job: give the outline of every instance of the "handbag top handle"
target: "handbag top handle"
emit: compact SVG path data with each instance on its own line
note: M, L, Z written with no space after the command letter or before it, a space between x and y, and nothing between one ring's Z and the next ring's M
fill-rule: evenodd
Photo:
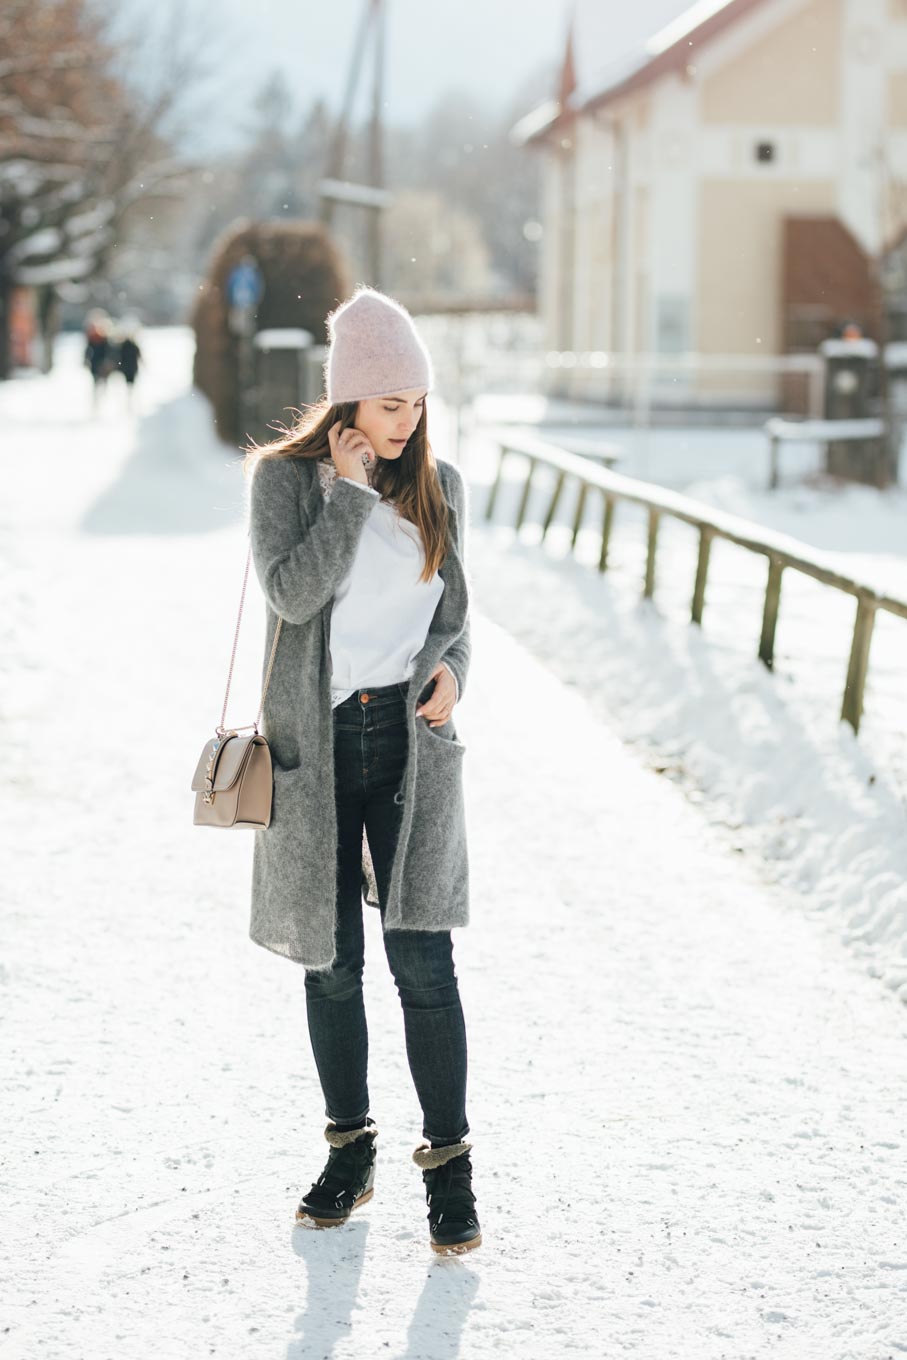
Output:
M222 737L226 733L225 721L230 688L244 602L252 551L251 538L250 539L237 620L230 660L227 682L220 724L215 729L217 735ZM254 723L234 730L241 731L253 728L258 733L276 652L279 637L283 621L279 616L272 645L257 716Z

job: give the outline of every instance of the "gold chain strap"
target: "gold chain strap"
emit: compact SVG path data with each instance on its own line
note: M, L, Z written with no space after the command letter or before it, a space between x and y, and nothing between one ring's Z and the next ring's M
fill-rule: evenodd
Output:
M222 737L226 734L225 720L230 688L245 596L252 551L252 546L250 540L236 626L234 636L224 700L220 724L215 729L217 736ZM264 682L257 716L254 723L231 731L237 732L251 728L258 733L274 661L283 619L278 617L267 670Z

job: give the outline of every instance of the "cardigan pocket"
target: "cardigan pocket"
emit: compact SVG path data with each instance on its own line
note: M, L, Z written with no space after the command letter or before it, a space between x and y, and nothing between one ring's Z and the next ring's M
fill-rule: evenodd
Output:
M417 724L423 727L431 743L440 743L462 753L466 751L466 745L459 739L452 717L439 727L431 727L427 720L419 717Z
M462 786L462 759L466 751L466 745L458 739L453 721L449 720L439 729L431 729L425 721L420 719L421 735L417 735L417 778L420 802L433 801L438 794L440 801L459 792Z
M467 919L468 857L463 777L465 745L454 736L439 735L440 729L431 729L426 726L417 737L417 758L414 805L404 866L403 905L399 924L405 928L420 928L410 920L430 919L440 883L444 883L451 902L456 904L455 918L459 921ZM449 721L444 727L454 727Z

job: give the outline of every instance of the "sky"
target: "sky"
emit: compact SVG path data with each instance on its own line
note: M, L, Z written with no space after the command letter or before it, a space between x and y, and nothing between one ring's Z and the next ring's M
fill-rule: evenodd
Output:
M572 0L456 0L456 4L426 4L424 0L388 0L385 81L388 122L409 125L426 113L441 92L456 86L500 109L508 105L525 81L545 63L561 61ZM190 0L183 12L194 13L202 35L209 23L217 46L225 52L217 93L194 134L207 145L229 145L238 135L251 98L275 66L283 69L298 92L301 109L319 94L336 110L340 107L354 40L366 0L255 0ZM647 37L689 7L681 0L576 0L579 13L577 62L581 77L640 45ZM363 80L355 113L360 119L367 114L371 80ZM126 16L146 9L143 0L120 0L120 12Z

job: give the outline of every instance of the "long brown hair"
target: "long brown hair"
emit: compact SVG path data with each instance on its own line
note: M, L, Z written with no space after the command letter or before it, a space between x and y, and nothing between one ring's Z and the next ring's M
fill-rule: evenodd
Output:
M436 462L427 435L427 397L419 421L398 460L378 458L372 483L383 499L392 500L399 514L420 529L425 560L420 580L429 581L446 558L449 529L448 507L441 488ZM243 475L251 478L261 460L272 458L297 458L314 459L331 454L328 431L339 420L342 431L354 425L359 402L330 403L324 395L319 401L301 410L292 428L282 427L281 436L260 446L253 440L244 447Z

